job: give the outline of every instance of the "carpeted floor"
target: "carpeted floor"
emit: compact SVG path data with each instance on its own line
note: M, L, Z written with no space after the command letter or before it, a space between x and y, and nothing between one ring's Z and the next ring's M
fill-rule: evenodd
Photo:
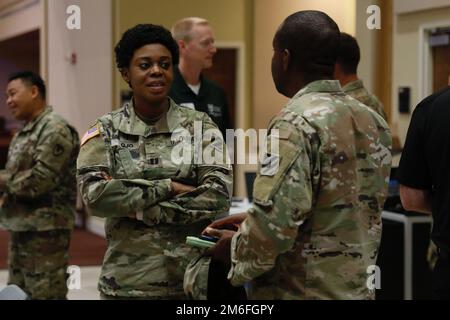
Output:
M69 251L69 265L90 266L101 265L106 248L106 240L101 237L84 230L75 229L72 235L71 243ZM0 230L0 269L4 269L7 268L7 252L9 237L9 235L6 231Z

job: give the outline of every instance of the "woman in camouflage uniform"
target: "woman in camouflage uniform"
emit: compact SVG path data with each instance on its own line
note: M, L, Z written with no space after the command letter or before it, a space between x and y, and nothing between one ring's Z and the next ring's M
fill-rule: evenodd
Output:
M159 26L145 24L127 30L115 49L118 69L132 90L133 98L120 109L100 117L84 136L77 166L77 178L84 203L91 214L106 218L106 231L108 247L103 264L98 288L104 298L184 299L183 286L183 277L186 265L198 252L185 244L185 236L198 234L217 215L229 210L232 181L232 173L222 136L211 119L204 113L178 106L168 96L173 77L173 66L177 64L179 57L178 48L169 31ZM222 159L213 163L202 161L203 150L214 150ZM215 132L203 135L209 128ZM177 157L182 149L182 161Z

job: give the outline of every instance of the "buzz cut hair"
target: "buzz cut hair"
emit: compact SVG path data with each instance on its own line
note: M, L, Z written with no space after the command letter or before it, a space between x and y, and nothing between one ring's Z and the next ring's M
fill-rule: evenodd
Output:
M208 20L198 17L188 17L182 19L178 21L173 25L171 30L173 38L177 41L181 41L180 40L188 42L193 39L192 34L192 30L194 26L198 25L205 26L209 26L210 24Z
M340 44L338 54L337 61L341 66L342 71L346 74L357 74L357 70L360 60L360 48L356 39L352 36L346 33L341 33L340 40Z
M288 49L292 58L292 66L302 71L304 75L305 80L309 82L317 80L330 79L332 78L335 63L337 58L340 40L340 31L335 21L324 12L313 10L307 10L294 13L286 18L275 35L274 46L279 50Z
M37 86L40 97L44 100L46 99L46 88L45 83L42 78L38 74L31 71L22 71L11 74L8 78L8 83L15 80L20 80L25 84L30 87L33 86Z
M169 30L160 25L146 24L138 24L125 32L115 48L116 58L116 64L119 71L129 67L131 61L136 50L148 44L160 44L166 47L171 52L173 64L176 65L179 63L179 51L177 43L173 38Z

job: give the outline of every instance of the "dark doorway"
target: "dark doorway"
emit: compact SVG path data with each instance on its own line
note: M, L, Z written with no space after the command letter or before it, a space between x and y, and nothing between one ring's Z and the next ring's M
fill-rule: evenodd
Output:
M0 125L3 125L0 129L0 169L4 168L6 161L8 147L12 135L19 125L19 123L13 119L6 105L6 98L5 91L7 84L9 75L19 71L28 70L39 73L40 67L40 37L39 30L35 30L15 37L0 41L0 119Z
M450 45L446 45L444 46L439 46L433 47L433 92L436 92L444 88L449 85L450 69Z
M237 49L233 48L219 48L214 58L214 62L211 68L204 70L204 75L218 84L225 90L228 100L230 120L233 128L235 127L236 121L235 117L236 113L236 97L237 53Z

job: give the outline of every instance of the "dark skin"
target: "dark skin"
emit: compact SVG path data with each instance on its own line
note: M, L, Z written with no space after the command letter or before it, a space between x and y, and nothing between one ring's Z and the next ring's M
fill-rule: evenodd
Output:
M295 66L289 49L282 48L277 44L279 43L278 38L279 31L284 27L284 23L279 26L277 33L275 35L272 43L274 52L271 65L272 77L276 88L279 93L289 98L291 98L302 88L307 84L302 74L299 70L299 66Z
M145 119L151 119L156 118L164 114L169 109L169 101L167 97L173 80L173 70L171 53L166 47L161 44L148 44L136 50L130 62L128 67L121 70L122 77L129 84L133 91L134 107L138 115Z
M271 67L273 80L279 93L289 98L291 98L302 88L307 84L302 74L299 70L299 66L294 65L290 51L284 48L280 48L278 39L279 31L283 29L284 23L279 28L273 39L273 54ZM221 261L227 265L231 265L230 257L231 240L241 224L246 218L246 213L229 216L214 222L207 227L203 232L204 235L214 236L219 238L215 246L207 250L204 254L211 256L215 259Z
M230 253L231 242L232 238L239 228L241 224L246 218L246 213L241 213L239 214L234 214L221 219L215 221L205 228L202 234L211 236L218 237L219 239L214 246L206 251L204 255L208 256L212 256L215 260L219 260L228 266L230 265Z
M351 82L357 81L358 79L357 75L355 74L348 74L344 72L342 67L340 63L336 63L335 65L334 72L334 79L339 80L340 83L342 87Z
M130 86L133 90L134 106L136 112L142 119L154 119L159 117L168 111L169 107L168 93L170 89L173 79L173 69L171 52L162 44L155 43L145 45L135 51L128 67L121 70L122 77ZM172 197L177 195L193 191L196 187L183 184L175 181L171 181ZM135 218L137 213L131 213L130 217Z

